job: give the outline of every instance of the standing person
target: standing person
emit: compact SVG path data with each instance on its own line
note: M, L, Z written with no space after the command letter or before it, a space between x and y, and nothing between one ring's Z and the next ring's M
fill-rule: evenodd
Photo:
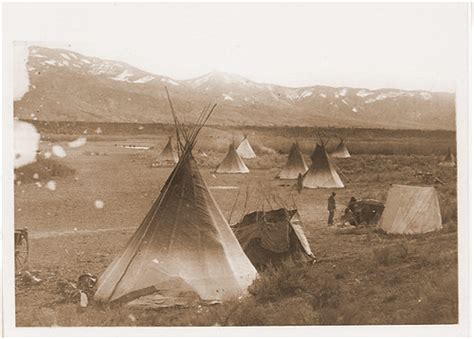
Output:
M301 173L298 174L297 183L297 189L298 193L302 193L301 192L303 188L303 177Z
M328 209L329 213L328 222L328 226L329 226L333 225L334 221L334 212L336 208L336 203L335 198L336 194L337 193L333 192L332 193L328 199Z

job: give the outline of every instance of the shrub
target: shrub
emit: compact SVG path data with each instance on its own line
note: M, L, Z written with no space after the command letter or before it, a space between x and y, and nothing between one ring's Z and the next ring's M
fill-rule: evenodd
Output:
M442 223L445 224L449 223L453 223L457 224L458 205L457 204L457 189L455 185L444 185L437 188L438 196L439 200L442 219Z
M408 254L408 247L405 242L401 242L396 244L385 246L381 248L373 248L374 259L376 264L386 266L392 265L396 263L400 262L407 258Z
M315 266L299 266L286 262L279 268L271 267L262 273L258 279L250 286L249 291L255 298L258 303L262 303L275 302L290 297L304 297L314 309L329 308L335 308L339 306L342 295L339 281L331 274L318 272Z
M295 295L302 292L304 288L306 271L304 267L299 267L289 262L285 262L279 267L269 266L249 288L249 292L253 295L258 302L264 302L275 301L284 297Z
M402 321L404 324L452 324L457 323L458 315L458 290L457 277L455 273L445 277L436 277L436 280L432 280L431 282L418 287L418 299L413 311L406 314Z

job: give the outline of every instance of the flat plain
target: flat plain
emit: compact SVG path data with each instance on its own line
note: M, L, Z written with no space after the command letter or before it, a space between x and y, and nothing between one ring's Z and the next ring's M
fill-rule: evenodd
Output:
M171 308L156 310L135 310L120 306L105 307L92 303L82 310L76 301L65 298L58 287L63 280L75 281L85 271L99 276L125 245L157 197L172 168L151 166L172 132L171 126L152 131L138 125L117 130L102 126L99 132L94 124L85 134L82 125L60 130L42 129L41 154L51 150L52 145L61 145L67 153L65 158L52 157L16 170L15 198L15 228L29 227L30 253L27 269L43 281L36 285L24 284L18 276L16 286L16 326L120 326L303 325L356 324L434 324L457 323L457 208L456 169L437 166L450 145L455 150L455 133L438 131L340 130L336 135L343 135L353 157L334 160L346 187L342 189L305 189L298 195L292 182L274 179L286 159L291 143L297 138L308 162L310 153L318 139L314 131L277 128L204 128L194 151L201 173L225 216L235 223L247 212L262 208L296 205L303 221L307 238L318 261L307 267L286 266L264 272L245 298L213 306L193 305L187 308ZM390 184L432 185L437 188L443 222L443 231L420 235L406 236L386 235L369 226L345 232L327 226L327 198L333 190L336 194L338 218L351 197L385 200ZM212 173L232 140L238 142L245 133L259 156L246 162L251 173L243 175L219 175ZM80 136L88 138L86 144L76 149L67 144ZM338 142L328 130L322 134L330 149ZM123 145L149 145L151 150L137 150L119 147ZM262 192L267 192L269 202L261 206ZM56 190L47 189L47 183L53 179ZM103 202L103 208L97 208L96 201Z

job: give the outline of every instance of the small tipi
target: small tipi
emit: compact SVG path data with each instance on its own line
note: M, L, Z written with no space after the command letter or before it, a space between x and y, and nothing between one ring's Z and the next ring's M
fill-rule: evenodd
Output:
M256 155L248 140L247 136L246 135L239 145L237 149L237 153L243 158L245 159L249 159L256 158Z
M172 137L169 137L167 144L157 158L158 161L168 161L176 163L178 162L179 158L172 145Z
M327 153L325 149L324 143L320 143L322 144L317 144L311 156L312 163L311 166L304 176L303 179L303 187L308 188L343 188L344 186L334 166L330 161Z
M228 150L227 154L223 160L216 169L216 173L231 174L242 174L249 173L249 170L237 152L233 143L231 143Z
M351 156L342 138L340 138L340 142L333 152L331 153L331 157L336 158L350 158Z
M305 174L308 169L308 167L300 151L299 146L296 141L292 146L289 153L286 165L280 172L278 176L279 179L297 179L300 174Z
M389 191L386 203L385 208L377 226L387 233L404 234L409 234L424 233L441 229L442 225L439 203L436 191L434 187L425 187L401 185L392 185Z
M451 148L448 148L448 153L442 161L438 164L439 166L450 167L455 167L456 165L455 159L454 156L451 151Z
M199 124L190 131L180 131L178 141L181 152L181 158L164 185L159 196L126 247L108 267L98 280L95 298L104 302L133 300L137 298L156 301L166 300L185 295L196 295L200 300L215 301L228 300L245 294L248 287L256 277L256 271L242 249L199 172L196 162L191 153L198 134L214 108L204 112L198 120ZM173 111L177 130L180 125ZM181 143L181 138L185 138L185 144Z

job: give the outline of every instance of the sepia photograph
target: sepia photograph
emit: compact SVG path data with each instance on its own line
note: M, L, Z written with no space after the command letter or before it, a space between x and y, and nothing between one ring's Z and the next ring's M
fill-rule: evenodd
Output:
M3 3L2 223L3 227L3 335L56 335L80 331L86 334L152 335L177 333L220 335L304 334L351 335L344 326L350 325L352 335L405 333L415 335L468 335L470 330L470 234L468 199L468 135L471 8L469 3L243 3Z

